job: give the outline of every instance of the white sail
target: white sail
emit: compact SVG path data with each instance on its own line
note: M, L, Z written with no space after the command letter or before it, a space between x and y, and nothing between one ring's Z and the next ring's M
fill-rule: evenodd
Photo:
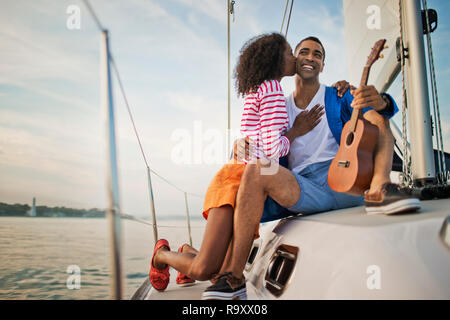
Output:
M368 83L374 85L379 90L386 89L398 73L399 69L396 54L395 43L400 34L399 15L399 8L398 1L392 0L343 0L347 59L349 70L349 80L352 85L359 86L363 68L375 42L381 39L386 39L388 48L382 51L384 58L376 62L371 69Z

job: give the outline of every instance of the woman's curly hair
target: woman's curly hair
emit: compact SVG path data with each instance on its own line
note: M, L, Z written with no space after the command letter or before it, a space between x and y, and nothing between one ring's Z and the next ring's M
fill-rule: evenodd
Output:
M271 34L265 34L252 38L246 42L240 52L241 53L235 70L236 86L238 96L246 94L257 89L265 80L272 80L282 77L284 66L284 51L286 47L286 40L280 33L273 33Z

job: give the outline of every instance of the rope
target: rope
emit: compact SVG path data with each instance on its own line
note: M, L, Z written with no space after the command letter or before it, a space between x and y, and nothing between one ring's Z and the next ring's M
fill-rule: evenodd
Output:
M403 38L403 30L402 23L403 25L402 16L402 0L399 0L399 17L400 27L401 63L402 85L402 94L403 98L402 105L402 127L403 149L402 176L401 182L404 187L412 187L411 167L410 169L411 162L410 161L410 157L408 153L407 138L407 121L406 117L407 103L406 87L405 82L405 59L406 61L405 52Z

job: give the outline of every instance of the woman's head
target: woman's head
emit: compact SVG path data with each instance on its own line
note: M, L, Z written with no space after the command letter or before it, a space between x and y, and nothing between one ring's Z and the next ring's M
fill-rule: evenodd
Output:
M295 57L293 56L291 47L282 35L277 33L271 34L266 34L255 37L246 42L240 52L241 52L235 72L236 82L236 87L239 95L244 95L253 90L256 90L259 85L266 80L280 79L284 76L290 76L295 74Z

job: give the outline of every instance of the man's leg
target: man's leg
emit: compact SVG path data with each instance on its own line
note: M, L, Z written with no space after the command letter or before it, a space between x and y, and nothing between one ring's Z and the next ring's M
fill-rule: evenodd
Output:
M385 214L389 215L409 211L415 211L421 208L419 199L412 195L402 190L395 184L390 183L390 173L392 169L394 146L394 139L389 124L389 120L384 118L374 110L370 110L363 115L366 119L379 128L379 135L374 156L374 172L370 188L365 195L365 208L368 214Z
M394 145L394 138L391 131L389 123L389 119L387 119L374 110L370 110L364 114L364 118L379 128L379 135L374 154L374 172L369 191L369 193L378 192L383 184L390 181L390 175L392 168Z
M259 161L255 164L248 164L243 174L237 196L236 205L234 216L233 240L232 255L229 270L236 278L241 278L249 252L251 248L255 231L259 224L263 212L266 195L268 195L284 207L290 207L298 202L300 195L300 188L296 178L288 169L280 166L278 172L272 175L261 175L261 165Z

